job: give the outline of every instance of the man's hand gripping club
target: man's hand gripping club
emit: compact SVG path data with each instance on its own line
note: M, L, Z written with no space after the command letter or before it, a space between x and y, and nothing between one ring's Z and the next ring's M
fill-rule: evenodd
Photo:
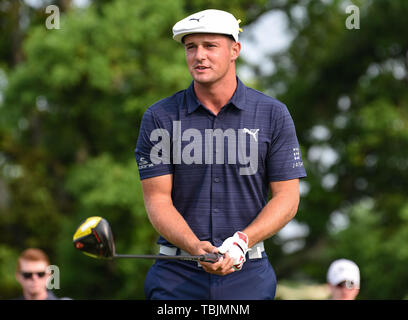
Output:
M233 260L229 257L228 253L219 256L219 260L212 262L205 262L201 261L199 262L203 269L205 271L212 274L221 275L226 275L231 273L235 271L233 268ZM206 241L201 241L196 247L195 255L196 254L216 253L220 254L217 248L213 246L210 242Z
M238 230L233 236L226 239L220 247L216 248L212 246L209 242L201 242L201 249L208 252L219 253L223 255L217 262L213 263L205 263L201 262L203 269L207 272L214 274L222 275L226 275L232 273L232 272L241 270L243 265L246 260L245 256L248 250L248 242L249 244L248 236L244 233Z

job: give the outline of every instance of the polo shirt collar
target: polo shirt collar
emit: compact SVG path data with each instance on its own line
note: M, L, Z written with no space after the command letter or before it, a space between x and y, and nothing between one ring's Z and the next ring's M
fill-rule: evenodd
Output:
M238 108L242 110L247 110L248 106L246 99L246 92L247 88L241 81L237 76L237 86L236 90L230 100L229 103L231 103Z
M193 81L188 88L186 92L186 99L188 111L189 114L195 111L201 104L196 96L195 92L194 91L194 81Z
M246 87L241 81L238 77L236 77L237 81L237 87L233 95L228 103L232 103L237 108L242 110L246 110L248 106L246 102ZM194 80L190 85L186 91L187 104L188 112L189 114L195 111L201 104L196 95L194 91Z

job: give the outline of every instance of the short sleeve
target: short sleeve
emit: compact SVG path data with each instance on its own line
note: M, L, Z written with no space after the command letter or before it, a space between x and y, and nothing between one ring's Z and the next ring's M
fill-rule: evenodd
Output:
M174 169L171 163L170 151L171 149L169 132L163 127L155 117L153 112L149 108L146 111L142 119L135 151L135 156L139 171L140 179L144 179L173 173Z
M306 172L303 163L299 145L293 120L287 108L284 104L278 104L276 112L274 114L274 121L275 125L272 133L271 144L268 151L267 162L267 166L268 178L270 182L275 181L282 181L305 177L306 177Z

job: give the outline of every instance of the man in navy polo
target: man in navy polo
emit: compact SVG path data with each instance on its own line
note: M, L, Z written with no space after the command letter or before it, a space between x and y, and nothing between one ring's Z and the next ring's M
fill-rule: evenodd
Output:
M264 251L263 240L273 236L295 216L299 202L299 178L306 176L292 119L285 105L277 100L245 86L236 76L235 63L242 47L238 41L239 23L232 14L218 10L205 10L189 16L173 26L173 38L184 45L187 65L193 81L189 88L157 102L147 109L143 117L135 153L141 179L145 204L150 221L159 234L160 253L165 255L184 254L196 255L219 252L225 256L215 263L166 260L157 260L146 275L145 292L147 299L274 299L277 279ZM269 188L273 197L268 201Z

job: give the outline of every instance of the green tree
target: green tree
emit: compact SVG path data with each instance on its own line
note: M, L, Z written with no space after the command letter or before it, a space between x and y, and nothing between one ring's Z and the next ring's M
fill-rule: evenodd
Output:
M93 6L85 10L73 10L61 17L61 30L50 30L40 27L31 29L23 46L27 61L18 65L9 76L1 118L3 131L1 149L4 160L5 174L11 205L1 216L1 241L20 248L39 245L52 255L53 263L62 265L61 278L73 279L82 275L85 289L89 278L89 290L97 289L91 294L86 290L78 290L77 282L71 281L65 286L67 295L74 297L123 297L127 293L132 297L142 297L143 282L139 281L130 289L120 290L121 281L112 281L112 286L90 281L104 278L103 273L112 265L89 261L99 272L82 273L80 266L74 263L76 252L68 254L72 249L72 235L80 221L91 215L103 215L112 220L113 227L120 230L122 243L133 243L141 233L147 237L132 246L142 252L151 252L155 233L146 219L139 220L145 214L133 154L141 116L146 108L156 100L173 93L189 83L189 76L184 66L183 52L168 35L175 17L182 17L182 3L177 1L165 2L160 1L136 2L116 1L105 5L99 13ZM145 264L139 262L130 273L122 275L122 279L141 276L145 270ZM82 180L75 180L77 166L87 168ZM98 196L92 205L88 203L87 194ZM117 202L108 203L107 194L113 194ZM103 176L110 182L98 189ZM138 231L134 234L126 233L132 225ZM111 270L111 274L120 274L120 268ZM131 194L126 197L118 187ZM52 242L56 237L62 241ZM72 255L74 259L63 259Z
M399 265L406 263L404 242L407 226L405 222L407 178L408 117L407 64L406 58L408 43L403 31L408 29L407 19L408 7L407 1L354 1L360 10L360 29L347 29L345 23L349 15L345 11L348 1L333 1L311 1L304 7L305 15L300 18L291 11L288 16L295 37L288 51L272 57L277 69L273 75L262 78L262 85L278 95L289 106L296 124L308 175L304 182L309 192L302 197L300 210L296 218L308 225L310 231L304 249L284 258L278 247L272 251L279 275L291 277L297 270L319 281L325 281L325 274L331 259L342 257L352 258L362 267L362 283L361 298L403 298L407 291L402 284L408 275ZM332 218L337 215L350 220L346 231L332 230ZM372 205L361 214L359 207L361 202L368 201ZM326 159L328 154L334 155L332 163Z

